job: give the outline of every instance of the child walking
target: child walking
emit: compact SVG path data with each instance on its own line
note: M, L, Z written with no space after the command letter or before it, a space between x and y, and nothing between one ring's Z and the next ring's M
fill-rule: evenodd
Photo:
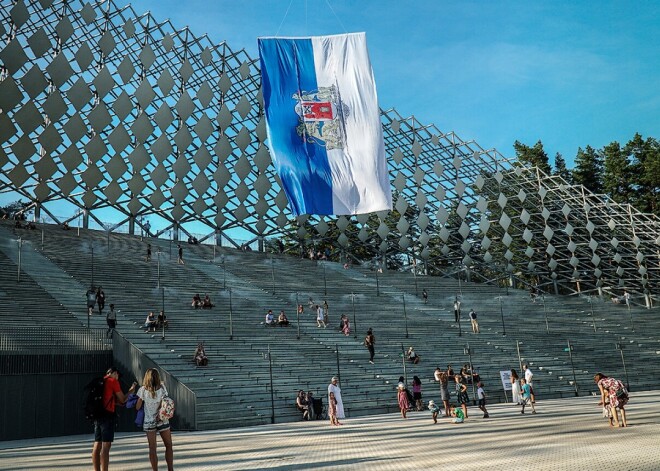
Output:
M329 397L329 412L330 424L333 425L339 425L338 419L337 416L337 400L336 400L334 392L330 392Z
M525 412L525 405L530 404L532 408L532 414L536 414L534 403L531 399L531 387L527 383L525 379L520 379L521 386L522 406L521 413L524 414Z
M483 388L483 384L481 381L477 383L478 390L477 388L478 404L478 406L480 410L484 413L483 418L489 418L489 416L488 412L486 408L486 395Z
M440 407L436 405L434 401L430 400L428 405L428 409L432 412L432 417L435 425L436 423L437 425L437 419L440 409Z

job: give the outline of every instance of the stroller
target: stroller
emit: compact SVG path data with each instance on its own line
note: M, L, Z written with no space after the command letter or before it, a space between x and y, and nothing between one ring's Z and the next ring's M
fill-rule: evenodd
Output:
M313 399L313 411L310 411L310 417L314 417L317 420L326 420L328 417L327 412L327 408L324 406L323 399L319 397Z

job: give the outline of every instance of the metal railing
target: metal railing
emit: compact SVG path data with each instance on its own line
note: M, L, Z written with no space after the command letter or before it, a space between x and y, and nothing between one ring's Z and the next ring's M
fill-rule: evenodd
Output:
M197 398L195 393L176 378L161 367L151 358L119 333L115 331L113 338L113 353L115 365L125 374L129 375L125 382L130 385L132 376L140 385L146 369L153 368L158 369L162 380L165 384L169 395L175 402L176 413L171 422L175 430L195 430L197 426Z
M52 354L75 353L112 350L112 341L107 338L107 329L66 328L36 327L0 326L0 352L7 354Z

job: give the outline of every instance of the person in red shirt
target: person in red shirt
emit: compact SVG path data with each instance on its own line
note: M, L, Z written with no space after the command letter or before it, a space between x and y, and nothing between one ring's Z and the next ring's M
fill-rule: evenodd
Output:
M112 443L114 439L115 419L115 412L116 404L118 403L123 405L126 401L126 395L122 392L119 380L119 371L113 366L108 369L104 378L103 404L106 412L106 416L94 422L95 440L92 453L92 460L94 471L107 471L109 464L109 454ZM134 393L137 383L134 382L126 394Z

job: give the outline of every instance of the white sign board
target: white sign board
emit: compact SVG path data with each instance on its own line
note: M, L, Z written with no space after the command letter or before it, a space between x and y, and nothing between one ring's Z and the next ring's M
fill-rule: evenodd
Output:
M500 376L504 391L512 391L512 385L510 381L510 376L511 372L508 370L506 371L500 371Z

